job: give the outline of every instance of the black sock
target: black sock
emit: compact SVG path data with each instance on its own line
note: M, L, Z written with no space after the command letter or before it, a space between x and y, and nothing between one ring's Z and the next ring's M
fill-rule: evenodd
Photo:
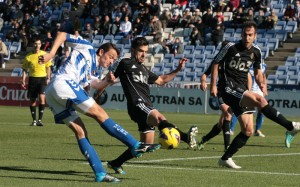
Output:
M268 118L275 122L284 127L288 130L290 131L294 129L292 122L288 120L279 112L274 108L268 104L269 105L267 105L263 108L262 108L261 112Z
M218 123L216 123L213 127L209 133L202 138L203 143L208 141L212 138L218 135L221 131L222 130L218 127Z
M244 135L241 131L233 140L231 144L227 150L221 158L223 160L228 160L228 158L231 158L238 150L244 146L249 138L249 136Z
M132 156L131 150L129 149L126 150L126 151L121 154L118 158L112 161L111 160L111 165L117 167L121 167L119 166L123 165L123 163L135 157Z
M171 127L177 129L180 134L180 139L185 142L188 143L189 143L188 137L187 133L182 132L181 130L171 123L170 123L166 120L164 120L160 122L158 126L158 128L160 131L165 128L167 127Z
M34 122L35 120L36 122L36 106L30 106L31 115Z
M226 120L223 120L223 124L222 128L223 132L224 144L225 149L227 149L230 143L230 121Z
M45 106L45 104L39 104L39 120L42 120Z

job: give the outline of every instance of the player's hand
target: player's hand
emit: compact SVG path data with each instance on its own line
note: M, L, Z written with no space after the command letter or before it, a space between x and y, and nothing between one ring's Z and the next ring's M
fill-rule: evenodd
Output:
M105 76L104 80L112 84L113 82L114 84L115 79L116 79L113 73L111 71Z
M206 80L206 74L203 74L201 77L200 81L201 85L200 83L200 88L202 91L206 91L207 87Z
M44 64L52 59L54 55L53 55L49 53L39 56L38 63L40 64Z
M21 87L24 89L26 89L26 83L22 81L21 82Z
M182 58L179 62L179 63L176 69L177 69L178 72L182 70L185 66L185 64L187 60L187 58Z
M211 96L216 97L217 97L217 87L216 86L212 86L211 89Z

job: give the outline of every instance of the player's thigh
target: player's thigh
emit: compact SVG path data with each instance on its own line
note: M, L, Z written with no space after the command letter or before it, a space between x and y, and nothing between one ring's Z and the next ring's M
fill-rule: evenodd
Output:
M253 113L247 113L240 115L238 118L238 120L240 124L241 130L245 135L250 136L253 134Z
M248 107L256 107L261 108L268 104L265 98L259 94L254 92L248 91L246 91L243 95L243 96L241 100L241 106Z
M143 103L140 103L136 105L135 106L131 105L128 106L128 113L131 119L132 120L138 124L138 129L141 133L145 133L150 132L155 130L154 125L151 124L157 124L157 122L149 123L149 118L151 118L151 120L154 120L150 116L151 112L155 109L154 108Z

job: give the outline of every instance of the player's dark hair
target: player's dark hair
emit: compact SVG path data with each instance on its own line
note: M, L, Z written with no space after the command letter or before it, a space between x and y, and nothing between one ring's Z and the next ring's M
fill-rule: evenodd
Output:
M257 30L257 26L256 22L252 21L245 21L243 24L243 30L244 32L245 28L249 28L253 27L255 29L255 33Z
M149 43L145 37L139 37L135 38L132 42L131 47L131 49L135 51L136 50L140 48L138 47L144 46L148 46L149 44Z
M101 45L96 52L97 56L102 48L105 54L107 52L111 49L114 49L117 53L118 57L120 55L120 51L116 46L115 44L110 43L106 43L102 45Z

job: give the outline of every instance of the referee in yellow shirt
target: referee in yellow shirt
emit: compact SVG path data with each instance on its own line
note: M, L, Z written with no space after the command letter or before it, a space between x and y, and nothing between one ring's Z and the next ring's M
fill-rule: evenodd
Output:
M51 74L51 69L50 67L52 64L51 60L44 64L39 64L38 61L39 56L46 54L46 52L41 50L40 50L42 43L41 44L41 39L37 38L34 41L34 51L27 54L22 64L22 67L23 71L21 83L23 88L26 89L26 78L28 70L29 70L28 92L28 96L30 99L30 109L33 121L31 126L43 126L42 121L42 119L44 111L46 101L45 100L45 89L50 80ZM37 98L39 98L39 117L37 122L36 118L36 114Z

